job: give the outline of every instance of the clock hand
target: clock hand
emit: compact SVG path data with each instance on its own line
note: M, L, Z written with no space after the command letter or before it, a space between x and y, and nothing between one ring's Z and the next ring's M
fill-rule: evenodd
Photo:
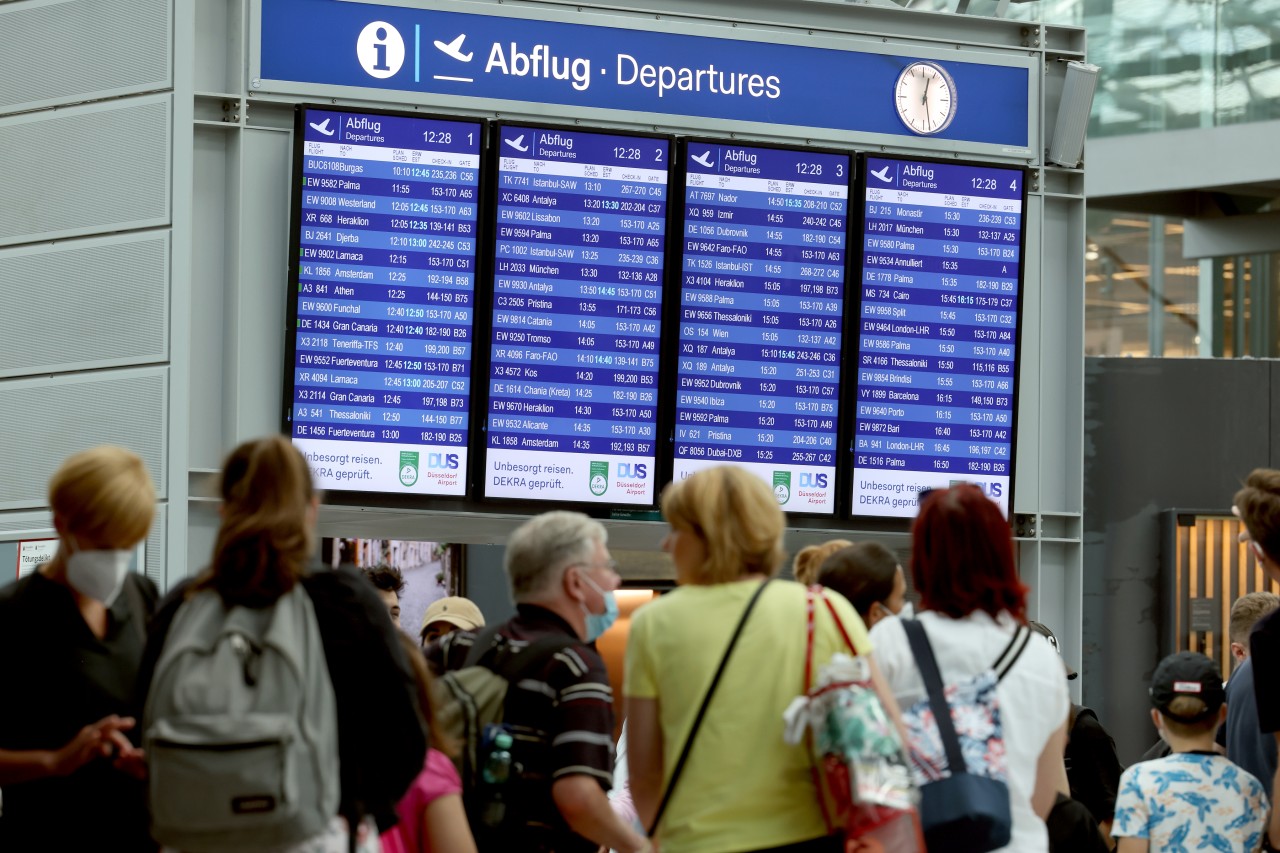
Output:
M926 84L922 96L922 105L927 105L927 98L928 90L933 78L926 78Z

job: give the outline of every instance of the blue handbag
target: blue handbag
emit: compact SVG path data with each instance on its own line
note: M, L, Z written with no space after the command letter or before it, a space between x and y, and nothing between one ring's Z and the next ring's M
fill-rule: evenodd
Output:
M982 760L985 743L1000 743L993 753L1003 759L1002 734L995 694L996 684L1021 655L1030 638L1029 630L1021 626L994 665L969 683L952 689L953 695L962 695L973 703L966 717L985 719L987 724L975 749L963 750L938 666L923 625L915 620L903 620L903 626L929 698L911 709L917 724L907 721L914 740L919 732L928 730L919 743L911 744L913 770L921 773L921 755L934 752L940 744L945 756L945 767L928 764L921 783L919 813L928 849L957 853L987 853L1007 846L1011 842L1012 824L1009 789L1005 781L1002 760L988 764ZM968 753L976 753L976 760L965 761Z

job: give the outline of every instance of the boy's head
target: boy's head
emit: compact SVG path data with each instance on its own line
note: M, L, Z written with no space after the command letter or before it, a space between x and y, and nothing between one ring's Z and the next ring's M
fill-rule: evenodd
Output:
M1273 593L1264 591L1246 593L1233 603L1230 612L1229 629L1230 645L1233 658L1237 664L1249 657L1250 651L1250 635L1257 622L1280 607L1280 597Z
M1156 669L1149 692L1153 707L1153 723L1177 737L1189 738L1215 732L1223 717L1225 698L1221 674L1215 663L1203 654L1192 652L1180 652L1164 658Z

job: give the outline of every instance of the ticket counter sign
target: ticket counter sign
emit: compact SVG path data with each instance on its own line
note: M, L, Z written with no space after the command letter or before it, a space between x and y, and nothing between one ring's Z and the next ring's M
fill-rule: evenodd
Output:
M16 577L21 578L34 572L39 565L53 558L56 553L59 540L55 538L43 539L23 540L18 543Z

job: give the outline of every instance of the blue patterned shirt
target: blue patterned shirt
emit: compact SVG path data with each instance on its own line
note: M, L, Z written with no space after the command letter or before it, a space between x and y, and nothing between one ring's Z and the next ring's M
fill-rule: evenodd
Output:
M1259 781L1223 756L1194 753L1175 753L1164 758L1140 763L1128 768L1121 777L1112 832L1113 837L1149 838L1151 853L1193 853L1198 850L1219 853L1250 853L1258 846L1269 806L1265 790Z

